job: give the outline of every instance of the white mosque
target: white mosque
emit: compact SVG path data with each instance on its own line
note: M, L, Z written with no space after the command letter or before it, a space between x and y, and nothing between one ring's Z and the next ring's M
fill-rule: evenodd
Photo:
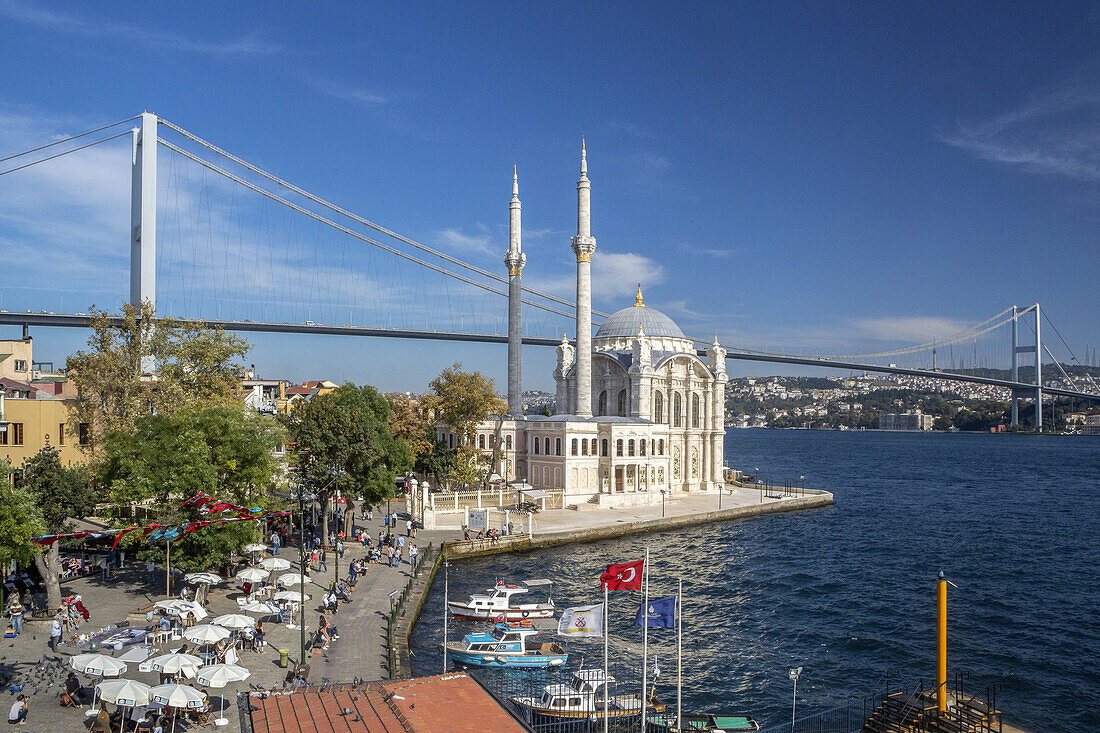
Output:
M661 489L672 494L717 490L723 485L725 365L725 351L716 342L704 351L706 360L670 317L644 304L640 284L633 305L613 313L592 336L590 266L597 244L590 231L590 191L585 150L582 144L577 233L571 240L577 263L576 341L564 338L556 351L557 414L548 417L522 415L520 281L526 258L522 252L518 177L514 174L510 216L510 245L505 261L510 274L508 373L508 415L503 421L491 420L478 426L477 446L489 454L500 442L498 474L508 481L524 480L536 489L564 491L564 504L628 505L661 502ZM452 447L456 438L441 427L440 437Z

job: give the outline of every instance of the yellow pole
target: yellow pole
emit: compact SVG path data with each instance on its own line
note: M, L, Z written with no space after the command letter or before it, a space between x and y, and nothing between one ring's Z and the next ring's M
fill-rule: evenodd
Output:
M947 582L942 571L938 575L937 590L937 604L938 608L937 629L937 699L938 709L941 713L945 713L947 709Z

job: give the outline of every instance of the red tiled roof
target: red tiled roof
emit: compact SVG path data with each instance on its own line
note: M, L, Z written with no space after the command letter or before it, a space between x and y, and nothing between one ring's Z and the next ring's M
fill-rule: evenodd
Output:
M253 733L386 733L395 732L422 733L482 733L486 731L521 732L527 730L503 708L474 680L463 672L417 679L320 688L305 688L272 692L265 698L259 693L252 693L249 700L256 709L251 712Z

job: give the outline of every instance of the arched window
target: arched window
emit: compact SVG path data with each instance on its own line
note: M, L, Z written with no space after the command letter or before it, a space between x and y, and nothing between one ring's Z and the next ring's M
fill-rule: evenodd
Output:
M626 390L621 390L618 395L617 404L617 416L627 416L627 394Z
M578 442L579 442L577 438L573 438L571 441L571 456L578 456Z
M608 440L603 438L601 445L601 454L604 458L608 456Z
M559 437L555 439L555 456L562 456L562 439Z
M616 456L621 457L623 456L623 440L619 438L616 442Z
M496 447L496 434L490 434L489 436L488 447L491 449Z
M550 437L544 437L544 453L547 455L551 455L551 441Z
M486 438L485 434L479 434L478 445L480 449L486 449Z
M607 392L602 390L598 398L597 415L602 416L607 414Z
M659 391L655 393L654 402L654 422L661 423L664 421L664 398L662 392Z
M454 447L454 434L452 433L453 434L448 434L449 449L453 449Z
M511 451L513 447L513 438L511 434L505 435L506 449Z
M636 440L632 439L628 441L628 456L635 457L635 441Z
M664 456L665 450L664 440L660 439L658 442L658 455Z
M562 479L561 472L561 468L554 468L554 486L560 488Z
M700 421L700 404L699 395L693 393L691 400L691 426L698 429Z
M542 469L542 481L544 486L550 486L550 472L549 467L544 466Z
M653 455L657 455L656 450L656 440L651 438L650 443L650 454Z
M536 435L533 439L534 454L540 454L541 441Z
M682 399L681 394L678 392L674 394L673 403L673 427L682 427Z
M647 440L643 439L639 441L639 450L641 456L646 456L647 452Z

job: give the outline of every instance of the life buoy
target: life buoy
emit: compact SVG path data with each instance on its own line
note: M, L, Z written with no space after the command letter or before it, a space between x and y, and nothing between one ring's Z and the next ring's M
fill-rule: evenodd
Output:
M529 611L525 611L527 610L521 612L521 616L525 619L529 617Z

